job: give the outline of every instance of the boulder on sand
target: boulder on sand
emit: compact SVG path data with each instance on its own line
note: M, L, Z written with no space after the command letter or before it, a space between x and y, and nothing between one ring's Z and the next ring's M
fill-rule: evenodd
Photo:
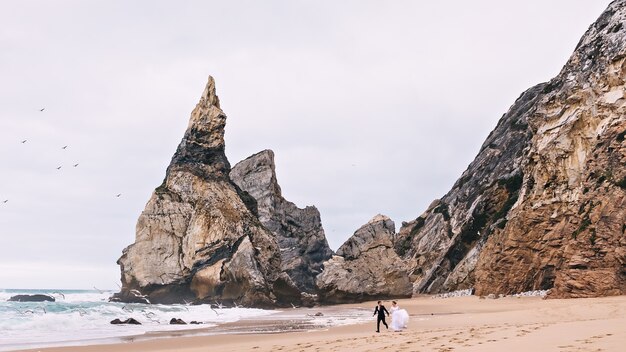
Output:
M117 325L129 324L132 325L142 325L141 322L140 322L133 318L129 318L125 320L115 319L110 322L110 324Z

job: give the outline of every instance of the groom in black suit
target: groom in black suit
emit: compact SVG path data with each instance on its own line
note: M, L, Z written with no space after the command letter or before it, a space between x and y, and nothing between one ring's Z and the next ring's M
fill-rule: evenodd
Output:
M385 320L385 312L389 317L389 313L381 302L382 301L378 301L378 304L375 309L374 314L374 315L378 314L377 321L377 333L380 332L380 323L382 320L382 322L388 330L388 326Z

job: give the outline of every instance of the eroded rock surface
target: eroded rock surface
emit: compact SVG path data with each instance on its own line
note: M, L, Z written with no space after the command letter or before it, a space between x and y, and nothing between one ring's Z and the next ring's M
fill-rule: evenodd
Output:
M497 126L484 143L478 155L448 193L439 200L435 200L423 214L413 221L402 224L395 244L397 252L407 260L415 293L432 293L472 288L475 282L473 275L478 255L486 240L492 233L499 231L506 222L506 215L517 200L523 177L521 166L525 148L529 145L532 133L529 129L527 119L528 114L533 108L545 85L538 85L523 93L499 122Z
M342 303L377 299L409 297L412 295L412 286L406 268L406 264L396 253L393 246L395 231L395 224L387 216L378 215L360 228L338 249L337 254L324 263L324 270L317 278L317 282L320 292L320 301L326 303Z
M586 33L560 74L547 84L528 119L533 136L522 165L524 177L519 200L509 215L509 220L504 229L490 238L480 256L476 269L477 293L509 293L551 288L549 297L584 297L626 294L626 143L623 138L626 133L626 35L626 1L614 1Z
M153 193L137 223L135 243L124 249L122 257L118 260L122 273L122 291L114 297L123 301L134 301L139 296L144 296L152 303L181 303L185 301L210 301L235 302L249 306L269 306L274 304L273 286L280 281L280 253L276 239L257 219L255 201L236 186L229 178L230 166L224 152L224 131L226 116L220 108L213 78L210 77L207 86L191 116L187 130L167 170L164 182Z
M475 287L478 295L515 293L549 288L551 297L585 297L626 293L626 154L624 138L626 131L626 60L626 0L613 2L581 39L574 53L558 76L523 93L503 117L483 145L478 155L447 195L433 203L420 217L402 225L395 248L408 261L415 292L442 292Z
M323 262L332 256L332 252L328 245L321 222L320 213L314 206L308 206L303 209L284 199L276 177L274 158L274 153L270 150L264 150L236 164L230 172L231 179L243 190L249 193L256 200L258 208L258 215L261 223L275 235L280 249L282 264L281 268L301 291L312 294L316 293L315 277L321 272Z

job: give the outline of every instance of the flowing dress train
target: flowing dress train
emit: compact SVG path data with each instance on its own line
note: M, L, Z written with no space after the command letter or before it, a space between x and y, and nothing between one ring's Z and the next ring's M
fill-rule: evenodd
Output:
M404 309L400 309L399 307L391 307L391 316L392 322L391 320L390 328L394 331L400 331L406 328L409 320L409 316L408 312Z

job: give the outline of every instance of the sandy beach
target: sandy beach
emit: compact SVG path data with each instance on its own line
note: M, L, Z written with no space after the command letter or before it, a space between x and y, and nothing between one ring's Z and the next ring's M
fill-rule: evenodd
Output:
M400 301L401 306L409 311L411 320L407 330L400 332L383 331L377 335L375 331L375 318L370 323L341 326L305 332L255 333L237 333L209 336L185 336L163 335L153 339L142 339L114 344L41 349L31 350L53 352L59 351L86 352L115 351L180 351L189 352L213 350L226 351L376 351L380 350L401 351L622 351L626 342L626 296L583 299L557 300L543 300L537 297L507 297L499 299L483 299L474 296L442 299L423 297ZM338 306L338 308L375 307L375 302ZM232 325L245 331L245 325L255 323L246 321ZM294 316L305 313L305 309L293 309Z

